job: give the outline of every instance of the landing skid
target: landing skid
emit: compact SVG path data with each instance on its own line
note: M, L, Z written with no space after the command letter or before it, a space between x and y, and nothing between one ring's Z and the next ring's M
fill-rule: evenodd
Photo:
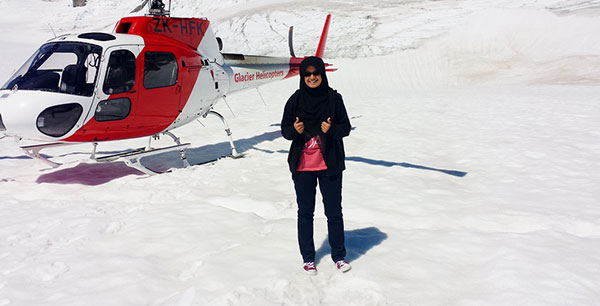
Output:
M140 162L142 158L155 155L173 151L180 151L185 168L190 166L185 155L185 151L190 145L190 143L186 143L184 144L180 144L168 147L147 150L143 148L123 153L106 156L95 158L96 162L111 162L115 161L120 160L124 161L126 165L130 167L138 170L146 174L151 175L159 174L161 173L150 169L145 166Z
M41 144L25 146L20 147L27 155L31 157L39 160L49 165L54 169L62 164L52 161L45 157L40 154L40 151L44 149L64 146L76 144L78 143L47 143L45 144Z
M176 145L160 148L152 148L151 143L152 139L158 139L161 135L157 134L150 137L148 143L147 147L133 150L126 152L100 157L96 157L96 152L98 143L93 143L93 150L89 158L97 162L106 162L123 161L127 166L138 170L146 174L151 175L160 174L161 172L154 171L141 164L141 159L145 157L151 156L174 151L179 151L184 168L190 167L190 163L188 162L185 150L192 144L188 143L181 143L179 138L172 133L168 131L161 134L166 135L172 138ZM21 147L28 156L39 160L55 168L63 164L55 162L39 154L44 149L69 145L78 144L82 143L48 143L43 144L24 146ZM238 153L235 147L230 129L226 121L222 115L216 112L211 110L204 117L209 114L219 117L226 128L225 129L231 148L231 155L221 156L219 158L201 163L203 164L212 162L224 157L230 157L236 159L245 155Z

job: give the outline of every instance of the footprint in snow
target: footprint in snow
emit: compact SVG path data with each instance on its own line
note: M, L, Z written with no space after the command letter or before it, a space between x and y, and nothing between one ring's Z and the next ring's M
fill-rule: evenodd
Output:
M105 231L108 234L115 234L121 231L121 229L125 226L125 222L121 221L114 221L116 222L111 222L107 227Z
M196 292L194 288L192 287L191 287L184 292L178 301L175 305L178 306L191 306L195 298Z
M40 269L38 272L42 280L46 282L54 280L58 278L62 275L66 273L70 270L69 266L62 262L55 262L45 267Z
M273 230L273 226L272 224L268 224L263 227L263 228L259 233L262 237L269 235Z
M179 274L178 279L181 281L186 281L194 277L198 269L202 266L203 262L201 261L197 261L193 263L193 265L188 269L183 271Z

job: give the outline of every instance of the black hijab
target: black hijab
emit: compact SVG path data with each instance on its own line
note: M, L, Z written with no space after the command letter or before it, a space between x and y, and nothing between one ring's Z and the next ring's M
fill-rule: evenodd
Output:
M300 122L304 123L305 130L310 138L316 136L321 132L321 122L327 121L329 109L329 93L330 89L327 78L325 69L325 65L322 59L318 57L311 56L306 58L301 62L299 71L300 75L300 89L298 105L298 115ZM316 88L311 88L306 85L304 74L306 70L309 66L312 66L320 73L322 80L321 84Z

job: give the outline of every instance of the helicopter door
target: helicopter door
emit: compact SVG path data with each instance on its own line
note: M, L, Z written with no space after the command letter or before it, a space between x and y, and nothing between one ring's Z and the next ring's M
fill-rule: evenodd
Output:
M139 46L119 46L107 50L104 59L108 58L108 63L104 67L99 79L102 80L102 84L97 88L94 103L95 109L93 113L95 122L106 123L110 123L105 129L107 134L128 132L127 130L131 124L133 119L131 115L138 99L138 82L136 80L136 56L139 52Z
M170 52L172 49L164 47L146 47L141 55L143 58L143 75L139 94L140 106L138 114L144 117L143 122L151 123L154 127L159 128L158 132L171 125L180 113L179 103L181 92L181 85L179 82L179 68L177 59L174 53Z

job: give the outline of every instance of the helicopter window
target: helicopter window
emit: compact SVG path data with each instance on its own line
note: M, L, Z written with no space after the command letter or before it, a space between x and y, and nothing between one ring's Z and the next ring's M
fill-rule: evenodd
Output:
M144 78L144 88L148 89L171 86L176 84L178 76L178 67L175 55L167 52L146 52L145 55Z
M71 103L67 104L64 104L52 106L41 112L37 118L36 125L39 131L46 135L54 137L61 137L68 133L75 125L79 119L83 111L83 107L77 103Z
M51 55L39 68L41 70L54 70L59 71L68 65L75 64L77 63L77 56L73 53L62 53L56 52Z
M109 94L114 94L126 92L133 88L135 81L136 59L134 54L127 50L116 50L110 54L108 66L103 88L104 93Z
M130 99L126 98L120 98L116 99L100 101L96 109L95 116L95 120L101 122L108 121L121 120L125 118L129 115L131 108L131 103Z
M65 42L53 42L42 45L36 52L9 80L1 89L38 90L56 92L86 96L91 96L93 92L97 69L90 71L90 61L86 60L91 57L95 59L96 64L99 63L100 57L102 50L99 46L83 43Z
M114 40L117 38L111 34L94 32L92 33L87 33L81 34L77 37L84 39L90 39L102 41L107 41Z

